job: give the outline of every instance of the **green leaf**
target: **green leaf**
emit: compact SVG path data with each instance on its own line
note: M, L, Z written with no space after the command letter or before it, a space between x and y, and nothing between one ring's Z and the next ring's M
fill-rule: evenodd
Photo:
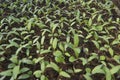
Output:
M0 62L1 62L5 60L5 57L0 57Z
M27 26L25 26L29 29L27 30L31 30L31 27L34 20L34 18L30 18L32 19L28 20Z
M86 65L88 62L88 60L84 58L79 58L82 62L83 65Z
M42 36L41 41L42 46L44 44L45 36Z
M24 37L24 40L26 40L30 39L31 35L28 35Z
M78 47L79 43L79 38L78 34L74 34L74 47Z
M20 79L26 79L30 77L30 75L28 74L22 74L17 78Z
M112 80L112 76L110 71L105 65L103 68L105 72L106 80Z
M67 72L63 71L62 71L58 74L61 76L68 78L70 78L70 76Z
M83 70L81 69L75 69L74 67L74 72L77 73L81 72Z
M18 48L16 52L16 55L18 55L20 51L21 51L23 47L22 46Z
M98 50L100 47L100 46L98 42L99 41L92 40L92 41Z
M6 51L0 51L0 55L3 55L5 52Z
M12 70L10 70L12 69L0 72L0 75L3 76L12 76Z
M89 50L88 48L83 48L83 52L87 54L88 54Z
M23 57L22 62L28 64L33 64L33 61L26 58L24 58Z
M57 62L64 62L64 55L63 57L62 52L57 50L57 51L54 52L55 60Z
M94 32L94 36L95 40L98 40L99 38L99 36L97 32Z
M45 62L43 60L41 63L41 70L43 73L46 67Z
M119 64L120 64L120 56L119 55L115 55L114 58L115 61Z
M120 40L120 34L118 34L118 40Z
M66 38L66 42L69 43L70 41L70 36L67 36Z
M17 64L18 62L18 61L17 57L19 56L14 55L10 58L10 62L11 60L12 62Z
M72 56L67 52L64 54L69 57Z
M56 37L53 41L52 45L54 50L55 48L56 50L58 40Z
M107 63L105 61L101 61L101 63L105 66L107 66Z
M60 57L55 57L55 61L59 63L61 62L61 63L66 61L64 61L64 57L62 56L58 56Z
M39 57L39 58L36 59L36 58L33 59L34 63L37 63L43 60L44 58L43 57Z
M38 39L41 37L37 36L33 41L33 45L34 43L38 44L35 42L38 42Z
M75 57L73 56L72 55L69 59L70 62L72 62L76 61Z
M43 29L46 25L42 22L38 23L35 24L41 29Z
M98 59L98 54L94 53L92 53L92 54L88 59L88 61L92 61L94 59Z
M76 13L77 13L76 15L76 19L79 23L80 21L80 13L79 8Z
M40 54L46 54L52 51L48 50L41 50Z
M41 75L41 76L40 80L48 80L46 76L45 75Z
M92 19L90 18L88 22L88 26L91 26L92 24Z
M113 40L112 45L115 45L120 43L120 41L118 39L114 39L116 40Z
M50 26L52 30L52 33L54 33L56 28L57 28L58 24L56 24L52 22L51 21Z
M9 40L10 44L10 45L7 46L6 49L12 47L12 46L17 47L19 47L19 45L15 42L11 40Z
M14 63L10 63L8 66L8 68L13 68L17 65Z
M91 68L86 68L85 70L87 74L91 73Z
M54 56L58 57L62 55L62 52L58 50L54 52Z
M102 31L103 30L103 26L101 25L97 26L96 27L97 32L98 31Z
M59 72L60 70L59 66L56 64L52 62L46 66L52 68L56 71Z
M33 73L34 74L36 78L40 78L42 72L40 71L42 70L38 70Z
M30 69L26 67L22 67L24 68L20 69L20 73L23 73L28 71Z
M93 35L89 33L86 37L86 39L88 39L92 37Z
M107 51L107 48L104 47L100 47L100 51Z
M101 60L105 60L106 59L104 55L103 57L101 54L100 59Z
M41 46L39 42L37 40L36 46L38 47L36 48L40 50Z
M31 30L32 21L31 23L30 21L27 25L28 30Z
M104 70L102 69L103 65L99 65L97 66L92 70L92 74L100 73L101 74L105 74Z
M11 31L7 33L7 40L9 36L14 35L20 36L18 35L20 34L16 31Z
M85 79L88 80L92 80L92 78L88 75L84 75Z
M113 74L117 73L120 69L120 65L116 66L115 66L111 69L110 70L111 74Z
M109 48L109 52L112 57L114 54L114 52L112 48Z
M15 66L13 69L13 77L15 80L20 72L19 69L20 71L20 66Z
M30 52L30 50L31 49L27 48L26 53L27 56L29 56Z
M102 20L102 15L100 14L97 19L98 22Z
M81 51L81 48L73 48L74 52L76 57L78 58Z
M62 43L59 43L58 45L60 49L60 50L64 51L64 47Z

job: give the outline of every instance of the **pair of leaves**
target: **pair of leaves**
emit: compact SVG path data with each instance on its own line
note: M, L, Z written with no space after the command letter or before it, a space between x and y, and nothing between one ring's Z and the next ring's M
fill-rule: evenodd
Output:
M112 74L116 73L118 71L118 69L120 69L120 68L118 68L118 66L114 68L112 68L111 70L106 67L106 66L103 65L99 65L95 67L94 69L92 70L92 74L95 74L98 73L98 74L105 74L106 80L112 80ZM120 66L119 67L120 67Z
M36 78L40 78L40 80L48 80L47 77L46 78L44 74L43 76L41 70L38 70L33 73L34 74Z
M61 51L58 50L54 52L54 54L56 62L65 62L64 59L64 57Z
M52 68L56 71L59 72L59 75L67 78L70 78L70 76L67 72L63 71L62 72L58 65L52 62L46 66Z
M1 76L12 76L13 79L17 79L17 77L20 72L20 66L15 66L13 69L7 70L0 73Z

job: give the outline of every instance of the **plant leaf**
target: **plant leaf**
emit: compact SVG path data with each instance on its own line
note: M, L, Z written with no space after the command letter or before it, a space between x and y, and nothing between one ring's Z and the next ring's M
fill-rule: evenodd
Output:
M112 76L110 71L105 65L103 68L105 72L106 80L112 80Z
M63 71L62 71L58 74L61 76L68 78L70 78L70 76L67 72Z
M28 74L23 74L19 76L18 79L26 79L30 77L30 75Z
M79 36L76 34L74 34L74 47L78 47L79 43Z
M103 66L104 65L99 65L97 66L92 70L92 74L101 73L101 74L105 74L105 73L102 68Z
M11 76L12 74L12 70L10 69L5 71L0 72L0 75L3 76Z
M36 78L40 78L42 72L40 71L42 70L38 70L33 73L34 74Z
M114 52L112 48L109 48L109 52L112 57L114 54Z
M76 60L74 56L71 56L69 59L70 62L74 62Z
M47 67L51 67L52 68L56 71L59 72L60 69L58 65L52 62L51 63L47 65Z
M53 41L53 45L52 43L53 49L56 49L58 40L56 37Z
M117 73L120 69L120 65L116 66L115 66L110 70L111 74L113 74Z
M13 69L13 77L15 80L20 72L19 69L20 71L20 66L15 66Z

